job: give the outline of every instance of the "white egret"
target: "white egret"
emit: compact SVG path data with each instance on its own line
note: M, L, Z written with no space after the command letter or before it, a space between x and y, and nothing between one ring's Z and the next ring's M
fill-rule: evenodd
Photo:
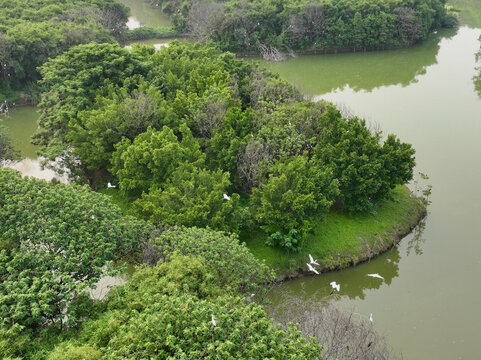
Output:
M339 292L340 290L340 284L338 284L334 281L330 283L331 287Z
M310 264L318 265L319 267L319 263L316 262L313 258L311 254L309 254Z
M111 184L112 183L108 182L107 187L108 188L116 188L116 186Z
M93 221L95 219L95 215L93 215L91 217Z
M228 194L223 194L223 198L228 201L231 199L230 196L226 195Z
M372 323L373 321L373 315L371 312L369 319Z
M211 319L213 326L216 326L216 322L215 321L214 316L215 315L211 314Z
M372 274L368 274L366 275L372 277L382 279L384 280L384 278L378 274L376 273Z
M319 274L319 273L314 267L313 268L311 264L307 263L306 262L307 267L308 265L309 271L316 273L314 274Z

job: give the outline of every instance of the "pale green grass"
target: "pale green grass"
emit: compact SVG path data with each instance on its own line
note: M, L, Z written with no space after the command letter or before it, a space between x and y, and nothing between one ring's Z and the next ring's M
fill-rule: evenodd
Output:
M424 212L424 207L419 199L413 197L406 186L398 186L392 193L393 199L384 201L379 205L375 214L350 214L338 211L332 211L326 215L324 219L315 222L312 233L306 237L303 249L300 253L290 253L264 245L267 238L266 234L259 232L241 235L241 240L245 242L256 257L263 259L276 270L279 275L284 275L292 272L301 267L305 267L309 252L315 258L319 259L325 269L332 268L345 267L352 261L357 262L359 257L369 252L365 244L367 242L373 254L379 251L381 246L391 244L395 237L391 235L399 231L404 232L416 223ZM378 240L381 235L383 244Z

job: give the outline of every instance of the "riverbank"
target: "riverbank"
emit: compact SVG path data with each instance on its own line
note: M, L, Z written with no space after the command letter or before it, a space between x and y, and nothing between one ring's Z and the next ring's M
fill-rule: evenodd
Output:
M414 229L426 215L426 206L422 199L414 196L406 186L399 186L393 190L392 200L386 200L380 203L375 214L352 214L335 211L330 212L323 220L314 222L313 230L306 239L303 250L298 254L290 253L264 245L267 238L266 234L260 232L256 233L244 234L241 238L256 257L263 260L276 271L278 282L313 274L307 271L306 263L310 253L321 264L316 268L320 272L324 272L343 269L371 259L391 248Z

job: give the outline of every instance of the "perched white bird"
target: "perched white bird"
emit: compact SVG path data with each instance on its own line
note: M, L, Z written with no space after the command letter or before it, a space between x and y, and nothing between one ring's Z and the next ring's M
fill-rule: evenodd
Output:
M93 215L91 217L93 221L95 219L95 215Z
M315 274L319 274L319 273L314 267L313 268L311 264L307 263L306 264L308 267L310 272L311 271L315 273Z
M313 258L311 254L309 254L309 255L310 264L318 265L319 267L319 263L317 263Z
M211 314L211 319L213 326L216 326L216 322L215 321L214 316L215 315Z
M373 315L371 312L369 319L372 323L373 321Z
M338 284L334 281L330 283L330 284L332 288L338 290L336 291L340 291L340 284Z
M107 187L108 188L114 188L117 186L110 184L112 183L108 182Z
M373 277L375 278L384 279L383 277L376 273L372 274L367 274L367 276Z
M230 196L226 195L228 194L223 194L223 197L224 199L229 201L231 199Z

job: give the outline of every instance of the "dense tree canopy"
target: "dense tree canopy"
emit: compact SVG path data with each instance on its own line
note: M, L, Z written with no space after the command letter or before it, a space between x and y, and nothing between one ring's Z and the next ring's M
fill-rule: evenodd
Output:
M313 339L307 340L303 338L298 330L293 327L286 331L273 325L272 320L268 318L262 307L254 303L247 304L242 297L229 293L218 281L219 276L216 270L196 256L182 256L177 253L166 263L160 263L152 268L138 269L129 283L118 291L120 297L112 296L109 302L109 310L96 320L85 323L83 329L76 341L72 340L59 345L49 354L51 359L74 359L75 354L81 351L101 359L133 358L138 359L155 358L256 359L274 358L279 359L321 359L321 346Z
M380 133L372 133L359 118L344 118L332 104L304 100L293 86L254 65L208 45L173 42L170 47L157 52L146 46L135 46L130 52L116 45L102 44L81 45L46 63L41 69L46 89L42 97L40 125L35 139L44 146L44 153L52 159L61 154L72 175L81 174L94 185L98 183L96 176L101 172L119 186L120 192L136 203L133 212L160 225L179 225L205 227L230 231L238 231L251 225L265 230L268 234L279 232L286 234L293 230L306 234L312 218L328 211L333 204L351 211L372 211L377 201L389 197L390 189L411 180L414 163L413 150L390 134L384 142Z
M0 234L10 245L1 251L0 282L0 307L2 315L1 328L10 328L16 324L32 328L42 325L47 321L53 323L63 322L63 314L68 316L71 302L87 287L95 283L105 271L105 267L111 262L124 256L134 256L148 239L151 229L147 224L132 217L123 217L118 207L112 205L106 196L93 192L87 186L53 184L40 180L24 178L16 171L4 167L0 172ZM72 314L67 320L75 322L75 318Z
M330 0L300 1L253 0L245 1L234 0L226 1L154 0L168 13L174 14L172 18L177 27L182 28L198 39L209 39L215 41L224 49L237 52L269 52L271 46L283 51L326 48L356 48L360 49L410 45L419 40L426 39L430 30L443 26L455 26L457 22L455 17L446 13L445 0L427 0L411 2L395 0L381 1L377 0L359 1L342 0L334 1Z
M2 124L0 118L0 169L7 162L16 159L19 155L17 150L15 149L9 136L8 129Z
M49 59L58 55L72 46L92 41L105 42L115 41L112 35L116 35L124 30L129 11L127 7L113 0L69 0L60 2L51 0L0 0L0 98L2 102L8 97L12 89L26 88L27 84L32 83L39 79L37 68Z

